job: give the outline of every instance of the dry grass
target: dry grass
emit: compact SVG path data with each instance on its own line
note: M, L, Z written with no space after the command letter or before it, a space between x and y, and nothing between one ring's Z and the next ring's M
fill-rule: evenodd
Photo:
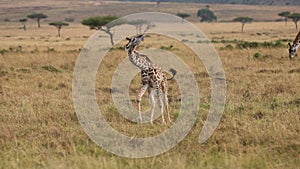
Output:
M299 57L295 57L294 61L289 61L286 47L270 48L263 47L247 49L238 49L235 42L226 42L232 40L255 41L259 42L274 41L281 39L292 39L296 32L291 24L286 28L283 23L255 23L246 25L246 33L239 33L240 25L228 23L195 24L212 39L226 41L214 44L224 65L227 81L227 103L222 121L212 137L204 144L198 144L197 139L209 108L209 81L204 68L196 69L192 68L197 64L185 57L184 47L173 41L173 45L180 50L173 51L184 59L194 71L198 83L202 101L196 125L184 140L177 146L168 152L156 157L144 159L134 159L122 158L111 154L100 148L88 138L82 129L77 119L73 106L71 91L73 67L80 49L87 39L93 32L78 24L74 24L62 30L62 38L56 38L56 28L47 26L37 29L35 24L29 24L29 28L26 32L16 28L18 23L6 23L0 25L0 51L7 50L4 54L0 54L0 144L0 168L173 168L300 168L300 144L299 140L300 130L300 74ZM108 72L106 78L97 77L96 90L97 96L105 95L107 99L97 98L100 106L104 109L110 124L120 131L129 135L134 134L141 136L152 135L161 131L169 126L162 127L158 120L153 127L147 124L140 126L130 123L117 114L109 96L109 83L114 64L121 58L126 57L126 53L121 50L114 50L108 54L99 70ZM166 41L156 42L157 36L152 36L144 42L159 47ZM130 93L132 97L139 85L138 76L132 82ZM170 96L176 96L176 84L171 84L172 91ZM109 55L119 55L113 59ZM170 103L176 108L177 103ZM258 57L254 57L255 53L259 53ZM227 48L230 43L232 48ZM196 60L201 66L200 61Z

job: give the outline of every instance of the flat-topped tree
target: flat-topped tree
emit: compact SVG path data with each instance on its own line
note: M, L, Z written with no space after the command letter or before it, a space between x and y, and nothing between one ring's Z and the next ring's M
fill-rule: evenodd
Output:
M297 30L298 29L298 25L297 24L300 19L300 13L293 13L287 16L289 17L287 18L292 19L292 20L295 24Z
M31 14L27 16L28 18L36 20L38 24L38 28L40 28L40 20L43 19L47 18L48 16L42 13L34 13L32 14Z
M21 22L23 25L22 29L25 31L26 31L26 24L25 24L27 21L27 19L25 18L21 19L18 21Z
M288 11L283 11L285 12L278 13L278 16L284 17L285 22L285 26L286 24L287 26L288 16L292 13Z
M136 27L136 34L141 34L142 32L142 26L145 25L149 25L150 23L148 21L140 19L136 20L128 21L127 24L132 25Z
M250 23L253 22L254 19L249 17L238 17L232 20L235 22L241 22L242 24L242 32L244 32L244 27L246 23Z
M59 22L61 21L57 22L53 22L49 23L49 25L54 26L57 28L58 32L58 37L62 36L61 35L60 32L63 26L68 26L69 24L65 22Z
M111 32L111 28L112 28L119 25L125 24L127 22L124 20L120 19L119 20L117 16L94 16L96 17L92 17L82 20L82 24L90 27L90 29L93 29L102 31L106 33L110 36L111 44L114 45L113 37L113 33Z
M185 13L177 13L177 16L182 18L182 24L184 20L184 19L190 16L189 14Z

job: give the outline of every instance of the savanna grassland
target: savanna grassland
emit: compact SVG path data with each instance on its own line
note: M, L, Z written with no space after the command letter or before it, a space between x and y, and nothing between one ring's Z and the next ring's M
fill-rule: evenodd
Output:
M74 66L80 51L87 40L95 32L78 23L81 18L89 15L114 14L120 16L149 9L174 13L181 11L191 13L206 4L162 4L158 10L153 3L99 2L97 7L92 1L81 1L81 7L78 1L57 1L57 3L36 1L25 3L19 0L13 0L14 4L5 1L1 2L1 19L8 18L11 22L0 22L0 148L0 168L9 168L139 168L143 169L148 168L231 168L279 168L300 168L300 59L298 55L291 62L288 57L287 42L292 40L298 32L291 21L287 26L282 22L257 22L246 24L244 33L240 32L241 27L240 23L219 22L215 23L198 23L194 15L190 20L207 35L216 49L223 64L226 75L227 91L225 111L220 124L210 139L204 144L198 144L198 137L210 107L210 81L205 69L200 60L194 59L193 54L178 42L154 35L147 36L140 49L150 46L174 52L182 58L192 70L198 83L201 102L197 122L185 139L174 148L163 154L152 158L138 159L123 158L107 152L99 147L89 138L81 127L73 107L72 94L72 81ZM143 137L157 134L169 127L162 125L160 120L155 121L154 125L146 124L140 125L129 122L119 115L112 102L109 85L114 68L121 59L126 58L126 52L120 47L124 45L125 41L106 55L100 67L95 86L98 105L104 112L105 117L115 129L125 134ZM259 20L271 20L279 18L275 15L283 10L296 11L299 7L225 5L212 5L221 20L228 20L243 13ZM27 22L27 31L20 29L21 24L16 21L34 10L46 13L49 17L38 30L35 22ZM66 17L75 17L75 22L62 29L62 37L57 37L55 28L47 25L47 20L63 19ZM173 80L169 90L172 119L176 118L177 114L179 92L177 84ZM130 95L133 99L140 83L138 75L132 81L130 88ZM145 95L143 105L149 104ZM102 5L104 10L94 10ZM100 76L104 71L106 76ZM97 12L88 14L93 10Z

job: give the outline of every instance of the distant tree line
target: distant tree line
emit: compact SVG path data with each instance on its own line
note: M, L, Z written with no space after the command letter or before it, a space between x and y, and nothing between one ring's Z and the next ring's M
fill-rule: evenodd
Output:
M146 29L150 29L154 26L150 23L144 20L139 19L139 20L128 21L120 19L116 16L96 16L81 20L81 24L88 26L92 29L99 30L107 33L110 37L111 44L114 45L112 28L119 25L126 24L130 25L135 26L136 30L136 34L142 34L142 25L148 25ZM206 7L197 11L197 15L200 19L200 22L213 22L217 21L217 17L214 13L210 8L208 4ZM26 16L28 17L26 18L19 19L19 21L24 26L20 27L26 31L27 30L26 26L27 18L32 19L36 21L39 29L41 27L40 22L43 19L47 18L48 16L42 13L34 13ZM277 14L283 18L287 25L288 19L291 19L295 24L296 29L298 29L298 21L300 21L300 13L292 13L288 11L284 11ZM74 18L65 18L66 23L63 21L50 22L48 24L57 28L57 33L59 38L61 35L61 29L70 24L66 22L74 22ZM233 19L232 22L239 22L243 25L241 31L244 32L245 24L253 22L254 20L253 18L246 16L241 16ZM182 18L182 24L186 18L191 16L189 15L191 14L179 12L181 13L176 13L178 17ZM161 0L157 0L155 1L157 2Z
M224 4L239 4L256 5L300 5L300 1L298 0L289 0L285 1L281 0L128 0L131 1L140 1L155 2L159 1L160 2L187 2L200 3L215 4L213 3ZM127 0L118 0L121 1L129 1Z
M92 29L98 30L102 31L106 33L110 36L111 44L114 45L112 28L119 25L126 24L132 25L136 27L137 34L143 33L142 32L142 27L143 25L147 25L147 26L144 32L154 26L150 23L148 21L139 19L140 20L127 21L123 19L120 19L116 16L97 16L93 17L87 18L81 21L81 24L88 26ZM41 13L34 13L26 16L28 17L26 18L19 19L19 22L23 24L22 29L27 30L26 26L27 18L34 19L37 23L39 29L41 26L40 20L44 19L49 17L45 14ZM73 22L75 20L72 18L65 18L66 23L63 21L57 21L48 23L48 25L56 27L58 36L59 38L61 35L61 29L66 26L69 26L69 23L66 22ZM181 17L187 17L185 13L185 15Z

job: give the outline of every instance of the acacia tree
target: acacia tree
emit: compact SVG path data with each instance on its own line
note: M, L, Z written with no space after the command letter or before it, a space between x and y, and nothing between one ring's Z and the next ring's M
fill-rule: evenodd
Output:
M242 32L244 32L244 27L246 23L250 23L255 19L248 17L238 17L236 18L232 21L237 22L241 22L242 24Z
M27 16L27 17L31 19L36 20L38 24L38 28L40 28L40 20L43 19L47 18L48 16L42 13L34 13Z
M285 22L285 26L286 24L287 26L288 16L292 13L288 11L283 11L285 12L278 13L278 16L284 17Z
M294 24L295 22L296 29L298 29L298 25L297 24L300 19L300 13L293 13L289 15L288 14L288 18L293 20Z
M25 18L21 19L18 21L21 22L23 25L22 29L25 31L26 31L26 24L25 24L27 21L27 19Z
M92 17L85 19L83 19L81 23L84 25L89 26L91 30L92 29L99 30L104 32L108 34L110 37L111 44L114 45L113 37L113 33L111 32L111 28L115 27L116 26L121 25L125 23L126 23L126 21L121 19L117 19L119 18L115 16L94 16L96 17Z
M177 13L177 16L182 18L182 24L184 20L184 19L190 16L189 14L185 13Z
M199 9L197 13L197 16L200 17L201 17L200 23L201 22L206 22L204 21L208 22L217 21L217 17L215 15L213 11L212 12L209 8L205 8L203 9Z
M145 25L149 25L150 23L146 20L139 19L137 20L128 21L127 24L132 25L136 27L136 32L137 34L141 34L142 32L142 26Z
M53 22L49 23L49 25L54 26L57 28L58 32L58 37L62 36L61 35L60 32L63 26L68 26L69 24L65 22L59 22L61 21L57 22Z

